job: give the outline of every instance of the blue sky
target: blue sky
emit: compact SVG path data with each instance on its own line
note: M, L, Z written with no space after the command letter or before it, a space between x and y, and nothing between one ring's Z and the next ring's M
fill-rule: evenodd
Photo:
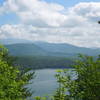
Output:
M0 25L7 24L18 24L20 20L16 15L17 14L11 13L6 13L8 14L1 15L0 18Z
M2 3L6 0L0 0L0 5L2 5Z
M82 2L100 2L100 0L43 0L49 2L53 2L58 3L66 7L74 6L76 4Z

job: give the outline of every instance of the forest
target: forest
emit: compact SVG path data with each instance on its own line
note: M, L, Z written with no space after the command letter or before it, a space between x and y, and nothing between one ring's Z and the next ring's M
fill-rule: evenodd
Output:
M15 65L23 66L24 68L28 68L26 67L33 69L38 69L51 68L55 69L56 68L71 68L74 63L74 60L70 58L60 57L45 56L27 56L15 57L14 55L15 63L14 61Z

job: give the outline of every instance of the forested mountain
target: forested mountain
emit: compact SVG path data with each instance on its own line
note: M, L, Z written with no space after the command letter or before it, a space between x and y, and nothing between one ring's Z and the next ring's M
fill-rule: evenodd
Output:
M52 52L57 52L69 54L76 54L81 53L82 54L93 55L94 56L100 54L100 50L98 47L97 49L82 47L78 47L70 44L64 43L54 43L40 42L35 42L36 45L42 48L47 51Z
M38 56L49 56L64 57L73 57L80 53L83 54L95 56L100 54L100 49L95 49L82 47L78 47L73 45L62 43L63 44L59 43L61 44L57 43L59 44L55 43L39 42L36 42L32 43L21 43L13 44L5 45L9 50L10 53L15 56L17 55L18 56L35 56L33 55Z
M33 68L33 69L48 68L62 68L69 67L74 63L73 60L74 59L77 57L78 53L84 54L91 55L95 56L98 55L100 50L99 49L95 49L79 47L68 44L58 44L42 42L36 42L32 43L21 43L5 45L8 49L11 55L17 57L17 59L15 63L16 64L23 65L21 66L28 67L26 66Z
M31 43L31 41L22 39L17 39L13 38L15 39L11 38L7 38L9 39L0 39L0 44L6 44L4 45L12 44L25 43Z
M11 55L16 56L48 56L63 57L71 57L77 55L73 53L62 52L58 51L60 52L56 51L58 52L54 51L56 52L52 52L53 50L50 51L49 49L49 51L42 47L34 43L16 43L18 44L13 44L5 45L6 47L9 51Z
M51 68L68 68L72 67L72 63L73 65L74 63L73 59L71 59L63 57L59 57L45 56L24 56L20 57L17 57L16 62L15 60L15 64L22 66L25 66L23 67L28 68L26 67L36 69Z
M48 51L43 48L39 46L34 43L18 43L16 44L5 45L8 49L11 55L16 57L17 58L15 62L15 64L20 65L25 67L29 67L34 69L49 68L60 68L71 67L69 66L73 63L72 58L73 57L77 54L64 53L62 52L56 52Z
M15 44L5 45L6 47L9 51L11 55L16 56L29 56L38 55L36 56L42 55L46 55L47 52L38 46L34 44L28 43L22 43L18 44Z

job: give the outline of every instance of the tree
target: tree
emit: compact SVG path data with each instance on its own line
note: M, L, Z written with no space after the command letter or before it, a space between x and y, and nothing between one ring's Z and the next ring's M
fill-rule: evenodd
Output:
M94 58L90 56L86 56L80 55L81 60L79 60L77 61L77 65L73 66L75 67L75 71L76 71L78 76L77 80L74 81L77 83L76 88L74 92L77 93L74 95L78 96L83 100L99 100L100 98L100 93L99 95L100 91L100 59L99 55L97 59L94 59ZM81 98L80 96L81 94Z
M27 97L31 95L31 94L27 88L25 88L25 85L29 83L29 80L33 78L33 74L35 73L28 73L29 70L25 70L23 71L19 70L19 67L15 66L14 66L12 57L10 56L9 55L7 49L0 45L0 100L25 100Z
M62 81L59 82L63 85L63 88L64 86L67 90L67 93L69 94L66 94L65 99L66 100L70 97L70 99L68 100L99 100L100 98L100 57L99 57L96 59L92 58L94 57L81 55L79 56L80 58L81 59L77 60L76 65L73 66L74 70L73 68L74 75L74 79L73 80L71 76L67 74L69 72L67 71L63 71L63 73L58 75L60 76L58 77L60 77Z

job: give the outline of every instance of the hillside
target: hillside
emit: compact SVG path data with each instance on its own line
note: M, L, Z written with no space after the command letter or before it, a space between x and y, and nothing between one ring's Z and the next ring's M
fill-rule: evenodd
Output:
M15 62L16 65L23 66L25 68L29 67L28 68L36 69L51 68L68 68L73 67L70 65L74 64L74 61L71 59L63 57L59 57L45 56L24 56L20 57L17 57L16 61Z
M33 43L21 43L5 45L8 49L11 55L17 57L17 61L16 59L15 64L20 65L25 67L29 67L34 69L47 68L62 68L69 67L74 63L73 61L73 57L74 59L76 58L78 53L86 54L88 55L92 55L97 56L95 55L99 54L99 49L95 49L87 48L78 47L68 44L57 44L42 42L35 42Z
M82 47L78 47L73 45L63 43L61 44L50 43L44 42L35 42L33 43L21 43L13 44L5 45L9 50L10 53L15 56L17 55L18 56L35 56L33 55L37 56L35 55L40 56L38 55L43 56L49 56L64 57L73 57L80 53L83 54L94 56L99 55L100 53L100 49L95 49Z
M16 56L27 56L38 55L36 56L42 55L46 55L46 51L41 48L38 46L34 44L28 43L21 43L19 44L15 44L5 45L7 49L8 49L11 55Z
M68 53L66 52L67 53L61 52L56 52L48 51L44 48L34 43L19 43L15 44L11 44L5 45L6 47L9 51L11 55L16 56L48 56L63 57L71 57L77 55L75 54Z
M69 54L73 54L71 55L82 53L80 54L85 54L94 56L100 54L100 49L99 48L97 49L82 47L78 47L70 44L64 43L54 43L40 42L37 42L33 43L40 47L49 52L55 52L53 53L57 52Z

